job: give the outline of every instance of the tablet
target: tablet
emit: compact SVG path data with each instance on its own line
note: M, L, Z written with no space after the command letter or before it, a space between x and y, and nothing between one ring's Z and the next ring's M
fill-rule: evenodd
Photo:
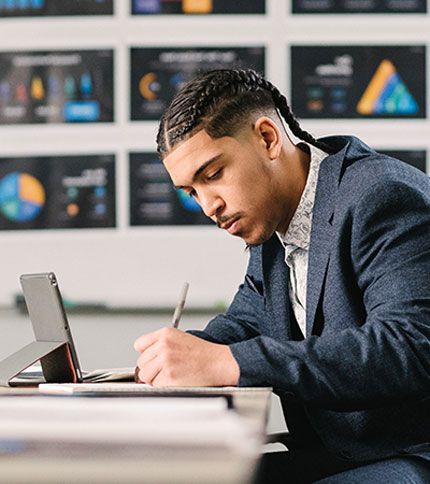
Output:
M82 381L82 374L65 311L56 276L52 271L48 273L26 274L20 276L20 281L36 341L43 342L64 342L64 344L41 359L42 372L46 382L61 383L78 383Z

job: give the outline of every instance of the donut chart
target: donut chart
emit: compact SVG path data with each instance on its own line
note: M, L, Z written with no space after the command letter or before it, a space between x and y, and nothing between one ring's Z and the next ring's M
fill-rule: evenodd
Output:
M26 222L35 218L41 211L45 203L46 198L45 191L41 183L33 176L26 173L12 172L5 176L0 181L0 211L5 217L14 222Z

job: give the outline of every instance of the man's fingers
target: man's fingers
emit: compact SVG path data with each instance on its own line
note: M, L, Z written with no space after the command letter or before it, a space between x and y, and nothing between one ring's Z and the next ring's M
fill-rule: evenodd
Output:
M161 371L161 366L159 362L156 357L143 366L139 366L138 378L142 383L153 384L154 380Z
M134 345L134 349L139 352L142 352L152 345L158 340L159 334L159 329L158 331L152 332L141 336L135 340Z
M184 332L178 329L171 327L164 327L156 331L143 335L135 340L134 345L135 350L142 353L148 348L158 341L167 341L174 342L184 334Z
M137 366L142 369L146 366L153 360L157 357L157 352L155 346L153 345L143 352L140 356L137 361Z
M158 356L160 342L164 340L166 336L172 328L161 328L160 330L144 335L137 339L134 344L134 348L141 353L141 354L137 361L137 366L135 370L135 381L145 383L151 384L154 379L161 371L161 362Z
M140 356L137 361L137 365L139 369L138 376L139 380L144 383L151 384L156 376L157 376L161 369L161 362L159 357L158 359L157 349L157 345L153 344L143 352Z

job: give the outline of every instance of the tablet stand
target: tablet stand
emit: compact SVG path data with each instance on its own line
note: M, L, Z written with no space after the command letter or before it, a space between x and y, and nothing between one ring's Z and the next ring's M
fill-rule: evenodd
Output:
M55 363L60 362L57 373L60 381L64 378L64 356L70 355L70 353L67 342L58 342L34 341L6 358L0 362L0 386L11 386L10 381L24 370L39 360L41 361L44 374L45 374L45 367L47 362L51 370L54 369L52 365L56 366ZM60 358L63 359L63 363L61 366Z

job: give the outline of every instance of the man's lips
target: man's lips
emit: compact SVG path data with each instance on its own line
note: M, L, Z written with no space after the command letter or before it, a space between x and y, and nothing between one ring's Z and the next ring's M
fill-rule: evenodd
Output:
M221 228L227 231L231 234L234 235L236 232L238 228L238 222L240 217L233 217L233 218L219 225L220 227Z

